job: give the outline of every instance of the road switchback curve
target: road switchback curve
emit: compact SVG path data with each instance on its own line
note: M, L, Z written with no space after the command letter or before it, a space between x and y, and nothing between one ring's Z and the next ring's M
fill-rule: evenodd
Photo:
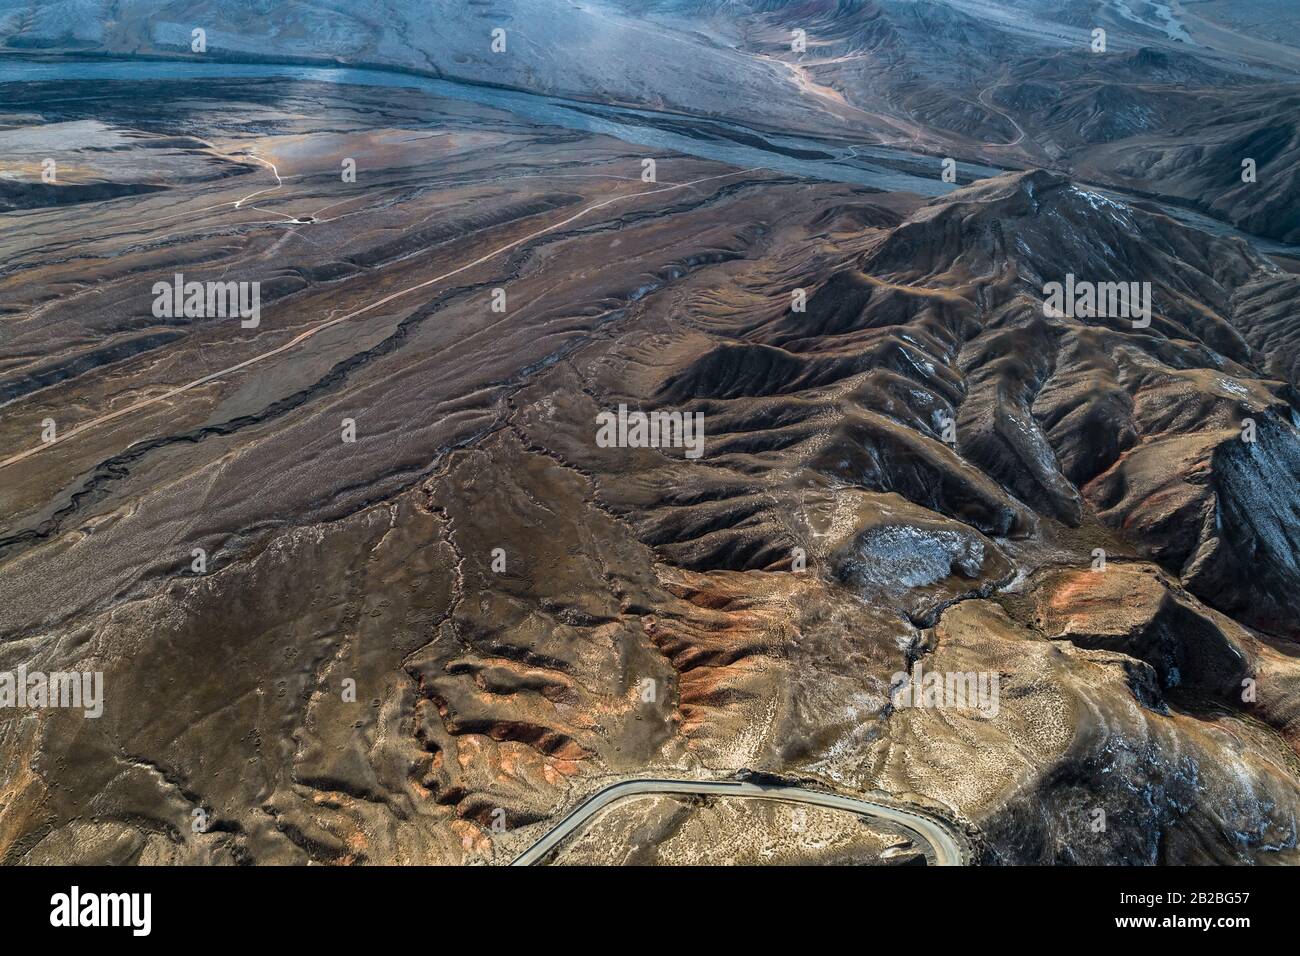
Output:
M888 804L790 785L741 781L710 781L667 779L640 779L621 782L602 789L583 801L513 861L511 866L529 866L538 863L605 808L622 799L647 794L702 795L771 800L820 806L849 812L895 824L931 847L936 864L942 866L960 866L969 864L969 850L965 839L958 831L935 817Z

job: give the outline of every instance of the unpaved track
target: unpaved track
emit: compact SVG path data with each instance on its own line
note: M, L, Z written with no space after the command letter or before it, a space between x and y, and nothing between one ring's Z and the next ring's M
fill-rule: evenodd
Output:
M576 213L520 238L500 246L450 271L377 299L360 308L341 316L323 321L310 327L283 344L228 367L205 375L146 399L140 400L71 428L54 441L34 446L0 461L0 468L10 466L49 448L128 415L172 398L178 395L293 349L322 331L348 321L413 292L430 287L493 259L503 253L570 224L592 212L621 202L692 187L699 184L744 175L759 170L755 167L635 192L626 193L588 205ZM277 182L281 178L276 170Z

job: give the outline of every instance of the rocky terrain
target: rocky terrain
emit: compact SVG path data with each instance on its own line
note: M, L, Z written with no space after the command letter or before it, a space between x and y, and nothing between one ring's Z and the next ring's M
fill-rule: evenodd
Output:
M984 0L598 0L574 3L375 0L341 6L316 0L195 2L191 0L0 0L0 50L23 56L66 54L367 64L607 103L635 104L678 113L713 116L763 129L811 133L839 142L888 145L1016 168L1047 167L1090 181L1168 197L1260 236L1300 244L1300 128L1300 22L1271 0L1239 4L1137 0L1026 0L1017 4ZM1242 161L1254 160L1255 180L1242 182ZM203 52L194 52L193 30L203 30ZM493 51L494 31L502 31L503 49Z
M1013 169L933 198L672 153L421 90L266 77L112 81L43 78L0 83L0 460L0 670L102 673L103 716L72 708L0 708L0 858L7 863L508 863L581 799L614 781L651 776L723 780L753 772L922 809L967 836L978 863L1296 863L1300 792L1300 318L1300 280L1288 259L1178 221L1154 201L1101 190L1096 179L1176 198L1275 238L1295 240L1294 121L1286 79L1222 38L1215 56L1171 50L1154 4L1081 4L1047 36L975 4L663 3L553 12L610 44L692 43L679 69L566 74L522 40L548 5L484 5L429 21L400 45L390 7L371 32L305 4L96 3L0 6L0 37L23 52L169 53L167 24L210 18L213 50L378 62L556 91L560 74L586 99L720 114L732 89L733 119L824 136L1001 155ZM658 795L611 805L555 857L555 863L921 863L908 835L839 810ZM159 313L155 283L258 282L259 320ZM488 77L487 58L419 40L506 16L532 56ZM901 701L897 676L915 669L994 681L989 707ZM601 420L622 410L702 422L701 444L602 440ZM1052 307L1048 288L1146 284L1144 316ZM1144 38L1103 68L1064 46L1099 16ZM774 44L796 14L820 40L816 60L793 70ZM1244 141L1259 156L1259 192L1213 189L1221 165L1237 178ZM1185 23L1193 39L1235 26L1223 12ZM922 34L936 39L925 63L912 60ZM614 70L615 49L580 70Z

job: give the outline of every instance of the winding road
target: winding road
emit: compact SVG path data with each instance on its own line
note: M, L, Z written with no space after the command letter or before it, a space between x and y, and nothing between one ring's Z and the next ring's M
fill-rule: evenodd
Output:
M930 847L936 864L942 866L960 866L969 864L970 852L965 840L958 831L934 817L887 804L789 785L732 781L709 781L674 779L640 779L617 783L595 793L582 802L512 862L511 866L529 866L541 862L547 855L584 826L599 812L619 800L647 794L700 795L761 799L814 805L854 813L893 824L907 831Z
M988 86L977 95L980 104L1003 117L1014 127L1017 132L1016 138L1006 143L1001 144L991 143L986 145L990 148L1008 148L1018 146L1025 138L1025 132L1015 118L986 99L987 95L1007 81L1007 77L1004 72L1004 76Z

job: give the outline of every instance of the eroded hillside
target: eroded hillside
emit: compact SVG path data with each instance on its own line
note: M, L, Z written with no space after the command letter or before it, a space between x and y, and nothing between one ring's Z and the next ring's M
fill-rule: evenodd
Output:
M986 862L1292 861L1299 793L1294 596L1300 588L1300 473L1293 277L1237 239L1216 238L1049 172L1009 173L932 201L670 155L409 91L234 81L166 89L138 84L43 129L84 145L77 160L112 182L147 184L162 161L166 188L105 202L33 206L5 237L0 593L4 666L104 673L104 716L62 710L4 717L0 844L7 862L506 862L580 797L613 780L657 774L715 779L755 770L922 806L969 831ZM262 282L261 324L157 315L152 286L177 272ZM899 706L890 683L917 664L929 671L996 675L1000 694L985 710ZM1096 283L1150 283L1149 315L1087 317L1044 308L1045 288L1072 275ZM621 409L703 417L699 449L603 444L599 416ZM673 830L664 857L691 856L693 826L767 827L734 812L665 803L625 826ZM51 85L31 92L29 111L85 91ZM869 831L844 844L880 854L892 838ZM46 418L66 437L41 443ZM339 182L349 157L362 176Z

